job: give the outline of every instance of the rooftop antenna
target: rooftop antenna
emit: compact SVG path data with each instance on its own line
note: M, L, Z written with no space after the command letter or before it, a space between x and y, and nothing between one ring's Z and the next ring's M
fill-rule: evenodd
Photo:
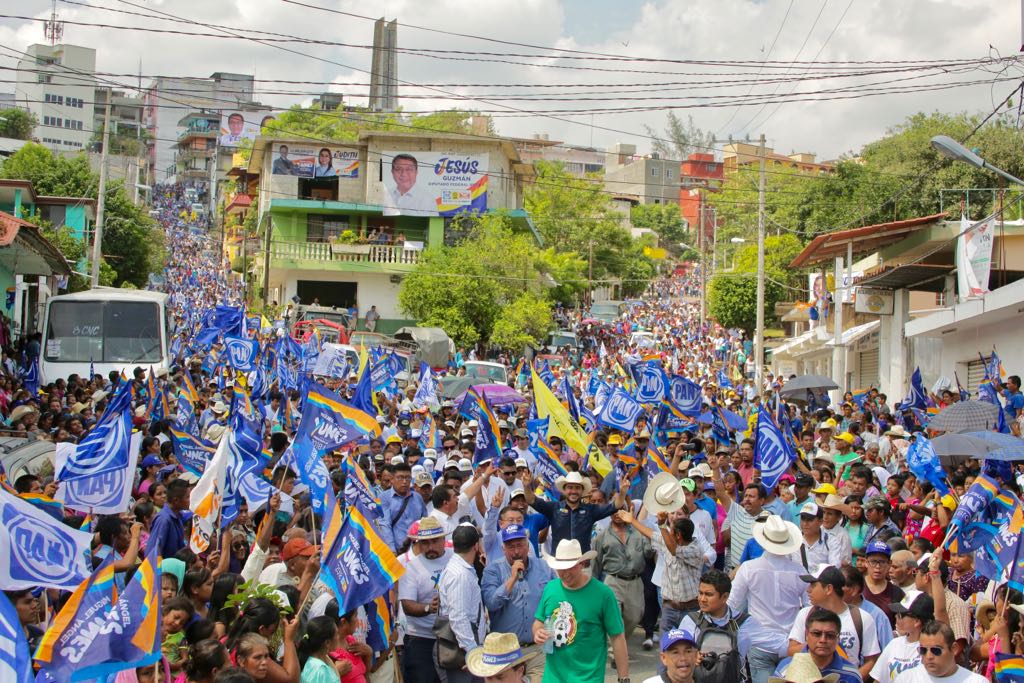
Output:
M53 47L62 40L64 29L64 22L59 20L56 9L57 0L52 0L51 14L50 19L44 22L44 34Z

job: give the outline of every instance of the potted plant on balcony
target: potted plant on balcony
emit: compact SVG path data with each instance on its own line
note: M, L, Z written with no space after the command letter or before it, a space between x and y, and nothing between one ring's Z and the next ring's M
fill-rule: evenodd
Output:
M335 236L331 241L331 251L335 254L368 254L370 250L370 245L361 243L360 236L355 231L348 229Z

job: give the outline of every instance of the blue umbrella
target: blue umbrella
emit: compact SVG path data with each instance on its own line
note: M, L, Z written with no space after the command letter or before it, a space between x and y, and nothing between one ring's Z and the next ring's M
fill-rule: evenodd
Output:
M1006 461L1015 460L1024 460L1024 439L1019 438L1012 435L988 431L976 431L964 435L978 438L996 446L995 449L983 455L985 459Z

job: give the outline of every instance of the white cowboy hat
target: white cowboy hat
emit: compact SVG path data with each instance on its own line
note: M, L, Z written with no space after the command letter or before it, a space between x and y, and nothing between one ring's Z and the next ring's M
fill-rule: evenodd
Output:
M671 473L663 472L655 476L648 484L643 501L643 506L649 513L672 512L682 507L685 502L685 495L679 482Z
M545 562L554 570L562 570L569 569L585 561L595 558L597 553L593 549L583 554L579 541L575 539L563 539L558 544L554 555L544 555Z
M489 633L486 637L482 646L470 650L466 656L466 666L470 673L477 677L484 678L496 676L503 672L529 660L538 653L524 653L520 646L518 638L515 634L507 633Z
M216 401L210 410L215 414L222 414L228 412L228 406L221 401Z
M752 530L752 535L761 546L765 552L774 555L786 556L798 550L803 542L801 531L795 524L785 521L778 515L770 515L763 524L755 523Z
M583 495L588 495L592 488L592 483L589 477L585 477L578 472L573 471L568 473L566 476L557 478L555 484L558 491L564 494L564 487L568 484L575 484L580 485L584 488Z
M783 676L772 676L768 678L769 683L837 683L840 674L835 673L826 675L822 674L811 658L810 653L796 653L790 663L783 672Z
M901 438L908 436L908 434L905 429L902 425L893 425L888 431L883 434L883 436L895 436Z

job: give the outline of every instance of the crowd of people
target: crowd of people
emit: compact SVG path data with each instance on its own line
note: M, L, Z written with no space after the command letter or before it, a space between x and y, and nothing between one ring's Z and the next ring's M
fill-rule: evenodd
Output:
M90 526L95 567L112 556L115 582L122 589L148 551L160 551L162 659L158 665L120 672L117 683L160 681L191 683L320 683L478 681L567 683L630 679L631 649L659 650L660 671L647 681L906 683L992 681L1004 656L1024 654L1024 598L1014 582L981 573L972 551L943 544L959 504L983 473L984 462L966 457L947 471L948 495L910 470L906 453L928 424L875 390L818 406L778 399L787 379L767 373L759 385L750 370L751 342L740 332L698 322L694 275L660 279L612 325L584 324L580 313L564 312L581 337L581 353L539 376L528 364L508 358L522 400L495 409L500 455L481 460L481 425L455 402L435 395L424 401L415 381L375 392L375 433L319 454L343 511L353 466L367 481L379 515L373 532L402 565L401 577L385 591L387 615L350 601L323 573L325 524L291 448L305 409L302 390L271 384L255 397L251 381L226 376L192 340L201 312L237 299L221 255L210 246L205 219L191 212L194 187L162 186L154 200L170 244L165 280L177 324L175 365L149 379L141 367L133 377L69 377L30 395L4 364L0 405L9 428L29 438L81 442L123 382L134 383L133 425L144 432L130 507L89 521L64 509L65 524ZM190 541L197 514L189 500L199 477L180 463L171 433L179 418L151 412L153 387L175 398L195 386L198 427L211 450L228 437L241 392L255 404L266 456L264 477L275 493L265 501L244 501L202 553ZM669 430L652 408L627 431L602 425L599 385L635 390L631 369L641 358L702 385L705 415L727 410L743 424L689 418ZM757 468L753 427L761 410L786 415L798 455L770 487ZM582 407L589 448L582 452L563 434L536 435L537 381ZM34 651L68 594L32 589L6 592ZM15 477L13 490L35 498L53 499L62 483L46 471ZM1000 387L1010 423L1021 419L1020 379L1010 375ZM346 399L355 399L359 373L312 379ZM1009 497L1020 493L1014 470L995 480ZM276 329L253 332L269 346L279 337ZM637 330L652 332L638 346L629 342Z

